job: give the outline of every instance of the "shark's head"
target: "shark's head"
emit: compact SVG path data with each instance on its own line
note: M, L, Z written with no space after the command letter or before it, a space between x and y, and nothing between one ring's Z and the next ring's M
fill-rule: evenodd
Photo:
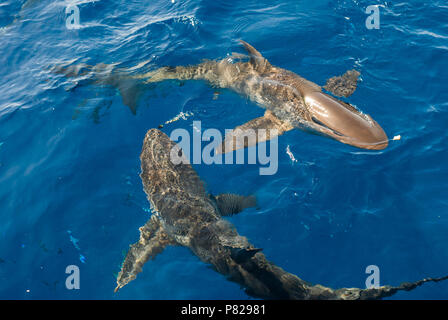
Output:
M354 108L322 92L315 91L309 93L304 96L304 100L312 120L310 127L320 133L342 142L359 148L375 150L380 150L388 147L388 138L381 126L369 116L361 113Z

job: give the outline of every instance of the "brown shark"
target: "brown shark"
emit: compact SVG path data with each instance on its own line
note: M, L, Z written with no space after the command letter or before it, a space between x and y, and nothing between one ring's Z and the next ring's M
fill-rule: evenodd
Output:
M267 260L264 254L236 231L233 225L222 217L234 214L255 205L255 198L251 196L243 196L232 194L219 195L215 197L207 194L203 183L185 157L180 164L173 164L171 157L172 151L184 158L182 150L162 132L156 129L151 129L146 133L141 154L141 174L144 190L151 205L153 214L144 226L140 227L140 240L130 247L117 278L116 292L136 278L147 261L153 259L169 245L185 246L202 261L212 266L214 270L242 286L250 296L267 299L338 299L345 300L378 299L390 296L401 290L411 290L429 281L441 281L448 278L428 278L412 283L404 283L397 287L387 286L366 289L354 288L333 289L320 285L313 285L286 271Z
M387 147L388 139L382 127L368 115L361 112L353 106L338 99L324 92L320 86L290 71L272 65L251 45L241 40L250 57L249 61L245 62L233 60L241 60L241 55L235 55L236 59L229 58L218 61L206 61L201 64L190 66L164 67L139 76L147 82L156 82L168 79L191 80L206 80L215 87L231 89L248 98L267 110L264 116L250 121L236 128L225 140L219 152L226 152L261 142L261 139L250 139L246 142L234 144L233 139L244 139L249 129L255 132L259 129L274 129L278 132L273 135L280 135L287 131L297 128L308 130L359 148L379 150ZM329 92L336 96L348 97L355 91L360 73L355 70L350 70L343 75L329 79L324 87ZM272 134L265 139L273 138Z

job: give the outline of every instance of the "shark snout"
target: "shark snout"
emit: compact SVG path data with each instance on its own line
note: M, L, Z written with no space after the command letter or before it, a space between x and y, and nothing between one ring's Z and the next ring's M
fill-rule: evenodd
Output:
M380 150L388 147L388 138L381 126L369 116L362 114L347 106L343 103L324 93L320 92L311 92L304 97L307 106L313 123L311 127L320 133L333 138L339 141L359 148L375 150Z

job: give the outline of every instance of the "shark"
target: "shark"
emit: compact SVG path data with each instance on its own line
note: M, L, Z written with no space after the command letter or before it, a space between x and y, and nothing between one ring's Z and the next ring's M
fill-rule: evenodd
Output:
M122 95L123 103L131 108L132 112L136 112L137 100L141 95L142 85L169 80L200 80L208 82L212 87L232 90L252 101L257 105L266 110L263 116L251 120L238 126L229 132L220 146L216 149L216 153L224 153L254 145L281 135L293 129L298 129L332 138L343 143L359 148L373 150L382 150L388 146L389 139L380 125L369 115L362 112L356 107L342 100L342 97L347 98L356 90L361 72L354 70L349 70L342 75L330 78L323 87L302 77L294 72L273 65L247 42L240 40L248 55L235 53L229 57L219 60L205 60L197 65L177 66L167 66L139 74L130 74L123 70L112 72L113 68L103 64L95 66L81 66L57 67L56 72L71 76L93 74L97 78L96 83L108 84L117 87ZM267 130L268 134L258 136L257 132L261 129Z
M346 288L334 289L318 284L314 285L285 270L266 259L261 249L251 244L247 238L239 234L236 229L226 218L256 205L256 198L252 195L247 196L230 193L215 195L207 193L203 182L186 158L179 165L171 162L172 152L184 158L183 150L164 133L158 129L150 129L145 136L140 157L141 163L141 178L144 190L152 209L152 214L147 222L139 229L140 237L138 241L130 246L117 277L116 292L135 279L146 263L161 253L169 245L186 247L203 262L210 266L229 280L239 284L249 296L265 299L280 299L321 300L327 299L350 300L379 299L390 296L401 290L409 291L427 282L447 280L448 276L437 278L427 278L414 282L405 282L398 286L384 286L373 288Z

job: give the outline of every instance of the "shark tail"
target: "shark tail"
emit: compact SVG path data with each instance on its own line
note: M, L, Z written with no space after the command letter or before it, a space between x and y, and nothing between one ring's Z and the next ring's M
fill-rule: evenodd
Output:
M136 79L142 79L146 83L152 83L159 82L167 80L204 80L213 81L217 79L217 74L218 62L210 60L207 60L197 65L181 66L175 66L177 67L169 66L161 67L161 68L147 72L147 73L135 76Z
M93 83L100 86L109 86L118 90L122 99L123 104L127 106L134 115L136 113L138 102L144 91L144 84L139 80L128 70L116 68L116 65L111 64L111 65L101 63L96 65L91 65L80 63L82 64L61 65L57 65L50 68L50 72L61 75L73 80L73 85L69 90L73 90L87 84Z
M322 300L375 300L389 297L400 291L410 291L428 282L440 282L448 279L448 276L436 278L427 278L412 282L405 282L398 286L384 286L376 288L346 288L334 289L317 284L313 285L286 271L267 260L260 249L249 248L244 252L232 248L229 261L226 269L230 280L241 284L245 289L247 294L254 297L263 299Z
M448 276L437 278L427 278L413 282L405 282L398 286L384 286L376 288L340 288L334 289L318 284L314 285L285 270L268 260L262 250L251 245L247 239L239 235L234 226L225 220L218 220L217 222L208 224L197 230L190 243L190 247L193 251L203 262L211 264L214 270L224 275L227 279L240 285L249 296L262 299L283 300L371 300L380 299L391 296L400 291L410 291L428 282L439 282L448 279Z

